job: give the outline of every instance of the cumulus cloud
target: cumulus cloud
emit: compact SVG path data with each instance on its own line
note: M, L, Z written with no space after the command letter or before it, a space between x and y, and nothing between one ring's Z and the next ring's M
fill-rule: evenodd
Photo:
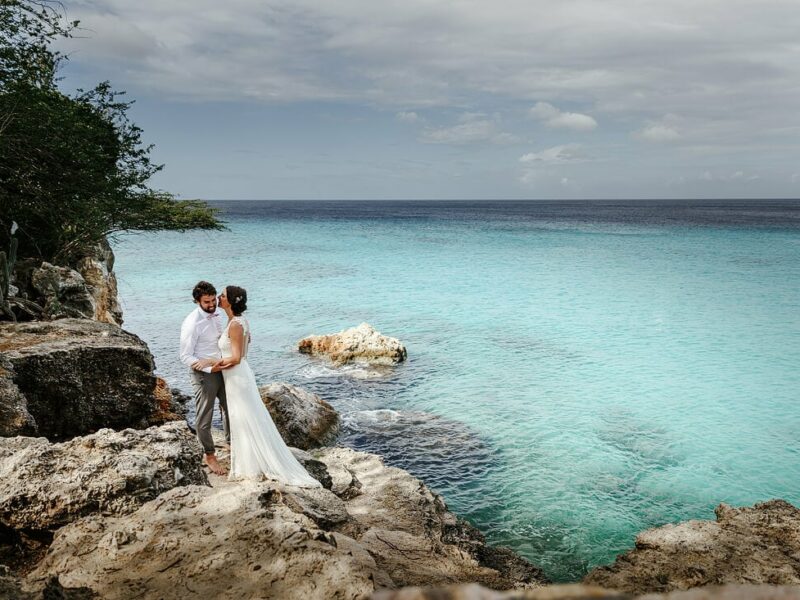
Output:
M576 131L591 131L597 127L597 123L595 119L585 114L561 111L551 104L544 102L538 102L529 110L529 115L533 118L544 122L546 126L554 128L564 128Z

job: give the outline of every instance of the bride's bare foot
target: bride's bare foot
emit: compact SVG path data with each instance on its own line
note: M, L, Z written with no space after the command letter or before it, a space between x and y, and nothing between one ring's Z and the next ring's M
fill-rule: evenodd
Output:
M217 459L215 454L206 454L204 460L205 464L210 468L211 472L217 475L225 475L227 472L225 468L220 465Z

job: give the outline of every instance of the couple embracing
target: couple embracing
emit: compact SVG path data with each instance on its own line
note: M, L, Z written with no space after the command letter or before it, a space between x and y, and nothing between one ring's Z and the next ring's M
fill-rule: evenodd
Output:
M247 304L247 293L242 287L226 286L218 298L215 286L202 280L194 287L192 295L197 308L188 315L182 324L180 344L180 359L190 370L196 405L196 434L205 454L205 462L214 474L223 475L227 472L217 459L211 429L215 400L219 399L226 439L230 446L230 479L265 478L275 479L291 485L306 487L321 487L320 483L308 474L282 439L269 413L261 399L253 372L246 361L251 337L249 323L243 315Z

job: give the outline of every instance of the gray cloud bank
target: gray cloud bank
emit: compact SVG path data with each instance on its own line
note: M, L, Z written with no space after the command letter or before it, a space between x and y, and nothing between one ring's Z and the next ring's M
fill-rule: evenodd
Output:
M495 118L472 117L455 123L433 123L424 119L426 109L497 114L516 111L521 120L563 136L529 151L531 155L609 132L617 132L633 145L691 148L695 154L730 154L733 147L750 154L761 148L779 148L784 161L796 164L800 118L796 109L800 95L800 11L796 0L559 0L459 0L454 2L349 0L191 0L79 0L66 4L70 17L79 18L86 29L85 38L66 43L75 61L96 73L108 73L117 84L177 99L266 102L336 101L389 111L391 117L419 130L418 141L429 144L515 143L515 132L504 131Z

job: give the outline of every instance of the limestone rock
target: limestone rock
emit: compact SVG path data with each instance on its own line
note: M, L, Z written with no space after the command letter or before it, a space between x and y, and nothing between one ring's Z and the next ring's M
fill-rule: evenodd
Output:
M141 431L129 429L119 432L107 429L63 443L50 444L45 438L0 438L0 525L13 529L36 530L51 530L89 514L100 513L106 514L131 512L145 502L174 487L208 483L201 462L202 450L184 422L175 422Z
M214 488L195 486L170 490L127 517L90 517L60 529L47 555L27 580L28 589L36 589L53 574L60 574L61 583L72 587L87 586L103 598L183 599L189 597L220 598L273 598L307 600L314 598L364 598L375 589L376 583L390 585L391 581L376 566L371 556L345 535L321 531L312 519L286 504L281 486L273 482L245 482L223 482Z
M280 433L287 445L306 450L324 445L336 437L339 430L339 416L333 407L318 396L303 389L286 383L273 383L260 388L261 397Z
M350 490L359 485L358 493L338 495L326 489L305 489L270 481L228 481L225 477L210 476L214 487L192 486L171 489L127 515L106 516L96 513L59 528L46 555L25 581L26 590L35 591L56 574L64 587L87 587L101 598L178 598L191 597L308 599L313 598L365 598L378 589L410 584L437 585L476 581L495 588L536 587L544 581L537 569L530 564L527 571L487 567L476 556L477 539L466 549L448 540L448 525L456 520L442 500L405 471L385 466L379 457L343 448L323 448L314 454L335 477L337 489Z
M64 319L52 322L0 323L0 350L10 365L11 382L25 399L25 409L35 422L35 432L52 440L61 440L105 428L145 427L151 415L159 409L154 393L156 382L153 372L153 359L147 346L141 339L112 325L79 319ZM31 423L25 419L19 395L0 373L0 415L4 415L4 435L32 434Z
M10 573L0 571L0 600L94 600L98 596L88 588L64 588L57 577L52 577L43 584L41 592L37 593L23 591L23 581Z
M407 350L400 341L394 338L383 336L366 322L360 325L331 335L315 335L304 338L298 342L299 352L314 355L326 355L336 364L341 365L352 361L383 365L392 365L404 361L407 357Z
M649 530L637 535L635 549L618 557L613 565L595 569L584 579L585 583L636 593L672 591L723 583L759 583L783 585L800 585L800 510L782 500L773 500L750 507L734 508L721 503L716 510L717 521L690 521Z
M93 318L98 321L119 325L123 323L122 312L118 300L116 276L113 271L114 261L114 254L108 242L104 239L86 256L78 261L76 268L84 280L89 294L93 297L94 309Z
M498 592L473 584L435 588L423 588L413 587L396 590L382 590L372 595L371 600L587 600L600 598L610 600L800 600L800 588L789 586L750 585L735 585L715 586L665 594L649 594L644 596L584 585L558 585L529 590L519 590L504 592Z
M96 302L89 290L86 282L80 273L68 267L56 266L44 261L32 274L31 282L34 288L44 300L43 305L46 315L52 318L72 317L76 318L93 319L95 314Z

